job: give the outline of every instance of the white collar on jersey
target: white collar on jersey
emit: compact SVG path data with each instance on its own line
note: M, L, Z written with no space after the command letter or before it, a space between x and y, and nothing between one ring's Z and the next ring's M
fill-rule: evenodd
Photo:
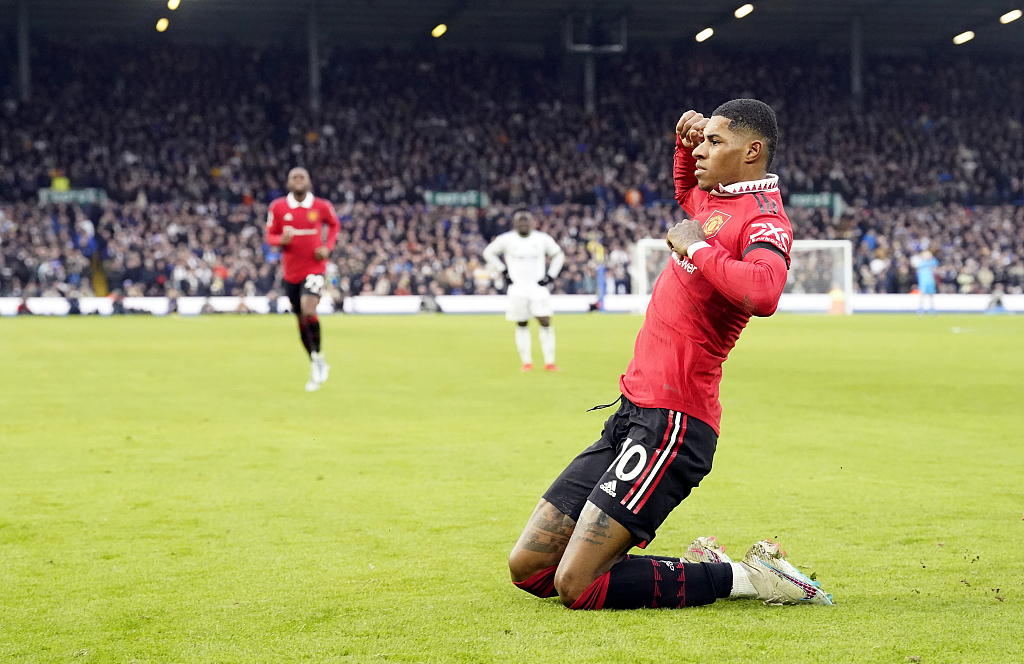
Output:
M298 207L302 207L308 209L312 209L314 197L311 192L309 191L301 202L296 199L292 193L289 193L286 198L289 208L294 209Z
M775 174L768 173L766 178L758 180L740 182L729 185L719 185L709 193L712 195L720 197L733 197L748 193L763 192L771 192L778 191L778 183L779 177Z

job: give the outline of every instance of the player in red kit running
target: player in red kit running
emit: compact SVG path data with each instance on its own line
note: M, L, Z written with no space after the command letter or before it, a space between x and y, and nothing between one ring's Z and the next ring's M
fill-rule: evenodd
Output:
M679 558L628 554L633 546L645 548L667 516L711 470L719 429L721 408L717 397L722 365L751 315L770 316L776 308L786 282L792 236L778 188L778 177L769 173L779 133L773 111L761 101L740 98L723 104L708 118L690 110L679 119L674 171L676 198L692 218L671 228L666 239L674 254L655 285L631 363L620 381L621 405L606 422L601 439L574 459L544 494L508 559L514 584L542 598L557 594L564 605L574 609L678 607L708 604L722 597L753 598L772 604L831 604L831 597L784 559L777 544L764 540L753 545L741 562L732 562L712 538L698 537Z
M321 350L321 332L316 310L324 283L327 259L334 247L341 226L331 203L312 195L310 177L305 168L294 168L289 172L287 182L289 194L272 202L268 211L267 244L281 247L285 289L293 311L297 316L301 340L310 358L311 364L310 377L306 385L306 391L317 391L327 379L329 370ZM323 233L326 225L326 239Z

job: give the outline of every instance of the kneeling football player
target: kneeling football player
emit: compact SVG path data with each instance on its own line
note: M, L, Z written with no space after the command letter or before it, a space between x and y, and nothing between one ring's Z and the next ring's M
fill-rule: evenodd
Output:
M513 582L519 587L541 597L557 595L565 606L575 609L679 607L709 604L721 598L749 598L775 604L831 604L831 596L785 560L777 544L765 539L754 544L740 563L731 561L713 538L697 538L679 558L629 554L633 547L645 548L667 516L710 471L719 431L721 407L717 396L722 364L751 316L770 316L776 309L787 278L792 231L782 205L777 176L768 173L779 136L774 112L760 100L740 99L724 103L708 118L690 110L678 120L674 173L677 200L692 218L671 228L666 239L674 255L656 282L629 368L620 379L620 407L606 422L600 440L577 456L548 489L533 513L508 560Z

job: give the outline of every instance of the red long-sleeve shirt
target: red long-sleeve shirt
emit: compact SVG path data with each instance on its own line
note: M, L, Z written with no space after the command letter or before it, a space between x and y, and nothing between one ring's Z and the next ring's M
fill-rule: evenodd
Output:
M633 360L619 382L623 394L637 405L682 411L705 422L719 432L721 411L719 396L721 367L751 315L768 316L775 312L786 280L792 231L784 211L775 175L762 180L738 183L707 193L697 188L693 154L677 141L674 171L677 201L703 226L709 246L695 250L693 258L672 258L656 282L643 326L636 340Z
M275 199L269 207L266 239L268 244L282 247L283 277L286 282L301 283L309 274L325 274L327 261L315 259L314 252L317 247L324 246L333 251L340 229L340 224L330 201L307 194L300 203L290 193L285 197ZM281 238L284 228L289 226L293 228L293 235L290 244L281 245ZM326 239L324 236L323 226L327 227Z

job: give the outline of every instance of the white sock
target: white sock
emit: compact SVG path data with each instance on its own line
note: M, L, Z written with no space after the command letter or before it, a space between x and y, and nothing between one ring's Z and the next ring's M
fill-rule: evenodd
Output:
M555 364L555 334L552 326L545 327L540 326L538 333L545 364Z
M729 596L731 598L758 598L758 593L749 579L749 572L745 564L739 563L731 563L733 575L733 580L732 589Z
M532 364L531 334L529 328L525 326L516 326L515 335L516 344L521 360L522 364Z

